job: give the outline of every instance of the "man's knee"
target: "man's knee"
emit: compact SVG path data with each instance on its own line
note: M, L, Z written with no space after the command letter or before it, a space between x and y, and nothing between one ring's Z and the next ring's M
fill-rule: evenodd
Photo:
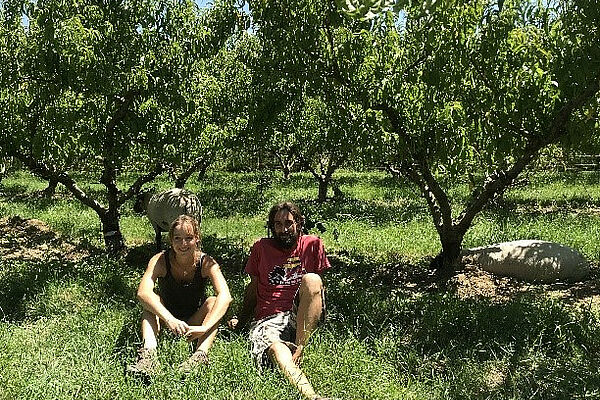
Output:
M291 351L289 347L285 343L281 342L275 342L270 345L267 350L268 355L273 361L277 362L285 359L285 356L291 357Z
M320 296L323 286L322 279L318 274L314 273L306 273L302 278L300 289L302 295L308 295L312 297Z

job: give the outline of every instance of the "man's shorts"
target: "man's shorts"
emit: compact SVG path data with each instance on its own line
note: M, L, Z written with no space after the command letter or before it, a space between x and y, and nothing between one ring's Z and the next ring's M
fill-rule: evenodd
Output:
M274 314L257 321L253 321L250 327L249 339L252 345L252 355L258 369L262 371L265 368L274 366L266 350L274 343L281 342L286 344L293 353L296 348L295 342L296 336L296 319L299 302L299 292L297 291L294 298L292 310ZM322 304L322 310L320 322L324 321L326 312L325 301L325 289L321 290Z

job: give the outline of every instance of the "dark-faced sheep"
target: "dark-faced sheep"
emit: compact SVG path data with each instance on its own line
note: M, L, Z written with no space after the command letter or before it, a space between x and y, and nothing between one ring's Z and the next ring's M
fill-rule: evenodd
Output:
M168 232L172 222L180 215L186 214L195 217L200 225L202 216L202 207L200 202L196 195L189 191L177 188L174 188L160 193L154 194L148 191L142 192L137 198L134 206L134 210L141 213L145 211L156 233L155 239L157 252L161 250L161 232Z

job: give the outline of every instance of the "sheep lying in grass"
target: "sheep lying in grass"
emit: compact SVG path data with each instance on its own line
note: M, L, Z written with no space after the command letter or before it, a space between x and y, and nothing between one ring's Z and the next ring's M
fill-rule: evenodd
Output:
M558 243L536 240L519 240L470 249L462 251L463 261L479 265L486 271L502 276L510 276L528 281L551 282L556 280L577 281L584 279L590 272L589 263L581 253L573 249Z
M202 207L200 202L196 195L183 189L175 188L156 194L153 194L148 191L142 192L137 198L133 209L137 212L146 212L156 234L155 238L157 251L161 251L161 232L168 232L170 225L179 215L186 214L195 217L200 225L202 216Z

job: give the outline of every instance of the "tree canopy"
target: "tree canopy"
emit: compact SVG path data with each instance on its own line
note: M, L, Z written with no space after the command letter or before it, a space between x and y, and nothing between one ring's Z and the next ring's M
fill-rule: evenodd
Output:
M199 62L217 52L234 29L236 18L234 6L225 2L215 5L209 12L201 13L194 2L125 0L103 4L94 1L72 2L60 0L25 2L16 10L24 10L27 24L22 23L22 16L3 4L2 32L11 32L3 37L1 53L12 55L2 82L1 107L4 111L1 133L3 146L7 153L19 158L31 171L48 180L54 179L65 185L79 200L96 211L101 221L107 249L113 253L120 252L124 246L119 226L119 207L162 171L164 162L185 150L177 134L177 118L183 110L192 114L197 106L186 94L184 88L188 87ZM101 194L80 186L74 173L82 170L91 173L105 187ZM139 172L138 178L127 188L118 187L117 177L132 166Z
M335 170L348 162L383 166L398 177L410 179L423 195L442 243L439 265L446 268L458 263L463 238L484 206L500 194L550 145L577 147L598 145L600 64L600 10L594 0L532 2L527 0L483 1L427 1L313 0L249 1L251 20L241 15L230 0L219 2L202 13L193 2L124 0L104 4L51 0L40 2L5 2L1 7L0 53L5 61L0 67L0 146L43 178L62 182L77 198L97 212L102 222L108 248L122 248L118 223L119 207L169 165L181 187L192 171L205 168L227 144L247 152L270 152L288 173L296 162L311 172L319 183L319 199L324 201ZM105 187L100 196L78 186L73 169L90 171ZM451 197L451 188L460 180L469 180L472 190L465 200ZM138 178L129 188L118 188L117 177L127 170L135 169Z
M395 175L407 177L417 185L427 203L442 244L440 265L447 268L457 263L464 236L476 216L488 202L503 191L536 157L545 146L589 133L598 119L588 109L596 104L600 74L598 24L600 11L590 0L576 0L544 4L525 1L487 2L453 2L451 7L429 7L425 4L403 3L401 17L394 11L383 11L369 19L348 17L348 10L335 8L328 1L251 2L256 11L257 33L269 49L268 56L282 73L294 78L293 86L337 88L345 94L345 99L376 115L383 134L381 160ZM472 180L473 190L457 216L449 192L452 182L466 177Z

